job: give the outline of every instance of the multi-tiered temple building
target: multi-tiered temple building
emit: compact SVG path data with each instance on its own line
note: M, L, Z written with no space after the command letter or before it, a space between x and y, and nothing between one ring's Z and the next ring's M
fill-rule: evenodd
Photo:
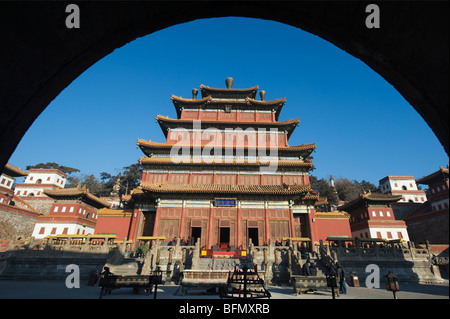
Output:
M349 234L348 217L339 213L317 216L313 207L320 196L310 188L309 172L314 167L310 156L316 147L314 143L289 146L289 138L299 123L298 119L279 121L280 112L286 101L284 98L270 101L265 100L265 91L260 91L260 100L256 98L259 86L243 89L234 89L232 78L226 78L226 88L212 88L200 85L201 98L197 98L198 90L194 88L192 98L171 97L177 113L177 119L157 115L156 119L166 138L166 143L138 139L137 144L145 155L139 159L143 169L140 187L132 191L125 199L134 208L133 213L108 210L99 213L98 225L103 230L110 229L108 225L122 223L123 228L117 232L117 236L133 239L149 236L163 236L167 239L177 238L200 240L201 246L208 248L214 247L222 249L247 248L250 239L256 246L290 237L298 237L316 242L326 236L322 230L331 230L333 235ZM344 227L337 227L333 221L344 220ZM324 226L321 230L317 228L320 223Z

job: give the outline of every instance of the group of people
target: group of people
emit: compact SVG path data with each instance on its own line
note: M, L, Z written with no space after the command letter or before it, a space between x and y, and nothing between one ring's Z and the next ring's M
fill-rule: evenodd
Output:
M334 275L339 284L339 290L336 289L337 295L342 294L347 294L347 285L345 279L345 271L338 262L334 263L327 263L326 268L327 274ZM302 274L305 276L317 276L317 271L316 264L308 258L302 268Z
M305 276L317 276L317 269L315 263L313 262L308 258L302 268L302 274Z
M332 262L326 264L327 272L330 275L334 275L339 284L339 290L336 290L338 298L340 293L342 294L346 294L347 292L347 284L345 280L345 272L344 270L338 262L334 263Z

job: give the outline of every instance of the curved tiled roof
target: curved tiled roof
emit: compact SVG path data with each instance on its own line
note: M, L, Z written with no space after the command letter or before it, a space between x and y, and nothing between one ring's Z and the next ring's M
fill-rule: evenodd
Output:
M242 98L246 96L250 97L255 98L257 92L259 88L259 86L255 86L250 88L245 89L221 88L212 88L208 86L202 84L200 85L200 89L202 96L203 97L210 96L214 97L221 96L233 97L238 96Z
M29 173L19 168L14 167L14 166L7 163L4 168L2 172L4 174L12 177L16 177L27 176L28 174Z
M441 166L438 171L435 172L429 175L428 175L416 180L416 183L421 184L426 184L428 185L437 181L438 180L443 182L446 177L448 180L449 170L449 169Z
M298 118L289 120L283 121L252 122L237 122L232 120L226 121L197 120L201 125L204 130L206 125L217 128L221 127L226 128L258 127L267 128L278 128L287 131L287 137L289 138L292 133L299 123L300 122ZM172 127L182 127L184 126L190 128L194 127L194 120L179 119L175 119L159 115L158 114L155 118L159 124L162 129L165 136L167 137L167 130Z
M231 124L231 123L239 125L249 125L258 126L262 125L267 126L281 126L293 124L297 124L300 122L298 118L292 119L284 121L280 121L254 122L237 122L234 120L224 121L226 120L197 120L205 123L215 125L223 123L224 124ZM175 119L160 115L158 115L154 118L158 121L173 123L184 123L188 124L193 123L194 120L188 119Z
M346 212L316 212L315 217L317 219L348 219L350 218L350 214Z
M190 165L194 164L209 165L231 165L260 166L268 166L274 162L268 161L237 159L205 159L195 160L191 158L178 158L180 162L174 160L174 158L143 157L138 160L141 165L146 164L156 164L181 165ZM290 160L277 160L278 167L282 166L313 167L312 161Z
M235 100L231 101L225 100L215 100L210 97L212 96L207 96L200 99L186 98L181 97L173 95L171 95L171 99L174 103L179 104L183 104L187 106L203 105L207 103L214 104L228 104L247 105L270 106L278 106L283 105L286 101L285 97L273 100L257 100L253 98L248 97L242 100Z
M164 148L169 149L175 146L180 147L204 147L205 145L202 146L198 145L186 145L166 143L152 142L154 141L148 140L138 139L136 145L140 146L152 148ZM311 143L309 144L304 144L292 146L282 146L276 147L280 151L295 151L310 150L314 150L316 147L315 143ZM224 145L221 147L228 148L250 148L247 146L228 146ZM264 148L268 149L271 147L266 147Z
M343 205L338 207L338 210L343 211L341 210L345 210L347 211L368 202L376 202L389 203L396 202L402 199L402 195L394 195L388 194L376 193L366 192L368 193L361 194L355 199Z
M181 107L190 108L202 108L211 109L220 108L226 105L232 105L233 109L242 110L275 110L276 120L278 120L280 112L286 101L285 97L279 99L271 100L257 100L248 96L244 99L213 99L209 96L204 97L201 99L186 98L178 97L172 94L171 99L176 109L178 117L182 116L181 115Z
M132 209L118 209L106 208L102 208L97 211L97 215L99 216L108 217L123 217L127 216L128 217L132 215L133 211Z
M140 187L143 191L149 191L159 193L211 193L244 194L269 194L292 195L306 194L311 191L310 185L234 185L200 184L179 184L153 183L141 182Z
M200 99L196 99L190 98L191 99L179 97L172 94L171 96L171 100L175 103L179 102L184 104L193 105L201 105L211 101L213 99L209 96L207 96L205 97Z
M44 190L44 193L48 196L52 198L69 197L84 197L95 203L97 207L109 207L112 205L111 204L107 202L102 200L96 196L90 193L88 189L84 187L79 187L75 188L60 189L50 190Z

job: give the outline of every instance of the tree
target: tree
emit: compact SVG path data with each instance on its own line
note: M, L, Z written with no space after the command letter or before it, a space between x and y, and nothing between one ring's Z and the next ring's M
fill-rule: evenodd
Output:
M67 174L75 173L76 172L80 172L78 169L66 166L64 166L54 162L50 162L46 163L41 163L34 165L30 165L26 167L26 170L33 169L31 168L42 169L57 169Z
M65 188L74 188L79 185L88 189L93 194L97 196L110 196L116 183L120 180L120 184L119 195L128 193L133 189L139 186L139 185L143 170L139 162L131 165L123 167L120 174L114 175L107 172L100 172L100 179L91 174L89 175L81 173L68 176ZM59 169L64 172L70 174L70 173L81 172L77 169L64 166L54 163L41 163L33 166L28 166L27 169L32 168L44 168Z
M128 187L128 191L129 191L139 186L143 171L142 166L138 163L136 163L129 166L124 167L123 170L123 174L121 179L122 183L122 185L127 185Z
M317 177L311 175L310 180L311 188L316 191L319 192L320 197L326 197L329 205L336 205L338 200L338 199L335 195L334 190L330 185L328 181L322 178L321 179L317 179Z
M350 201L357 198L363 191L362 187L361 186L356 180L350 181L349 179L340 177L341 178L336 179L335 182L335 187L340 199L344 201Z
M93 175L81 174L77 176L71 176L67 178L66 188L74 188L79 185L88 189L91 194L98 196L108 196L109 194L108 190L106 189L105 184L101 182Z
M114 176L106 172L101 172L100 174L100 178L101 182L104 186L104 191L103 196L109 196L112 191L117 179L117 176Z
M359 183L361 187L361 188L365 190L365 191L378 192L379 192L379 187L378 187L371 183L367 181L363 180Z

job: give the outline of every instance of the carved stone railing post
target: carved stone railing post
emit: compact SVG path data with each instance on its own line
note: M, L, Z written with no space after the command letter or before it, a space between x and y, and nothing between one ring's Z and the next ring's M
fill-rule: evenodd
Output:
M377 243L375 241L373 244L374 249L375 257L379 257L379 248Z
M343 247L342 248L343 243L340 241L338 241L338 250L337 248L338 255L339 257L343 256L344 252Z
M355 252L357 257L360 257L361 256L361 252L360 241L357 239L355 239Z
M426 244L427 256L428 260L431 260L432 256L430 244L428 240L427 239Z
M395 244L392 243L391 246L392 257L395 259L397 256L397 251L396 251L397 249L395 245Z
M47 243L46 248L49 248L47 249L52 250L54 245L54 242L53 237L49 237Z
M413 242L409 241L408 244L408 246L411 258L413 260L415 259L414 244Z
M125 254L126 250L127 238L125 237L122 242L122 243L117 245L119 246L117 247L121 253L121 254Z
M82 246L82 251L88 251L89 249L90 240L89 237L87 237L84 239L83 248Z

